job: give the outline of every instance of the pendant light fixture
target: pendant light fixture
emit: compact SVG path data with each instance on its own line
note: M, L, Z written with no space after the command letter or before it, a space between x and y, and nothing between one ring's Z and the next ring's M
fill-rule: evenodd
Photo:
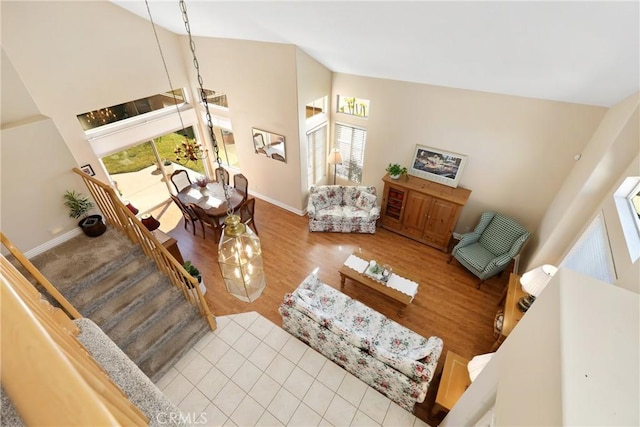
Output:
M234 214L229 199L229 184L222 173L221 182L228 208L223 233L219 243L218 252L218 260L222 275L228 292L235 297L246 302L254 302L262 293L266 285L266 279L264 273L260 241L253 231L242 223L239 216ZM207 92L204 88L199 66L195 50L195 44L192 38L185 0L180 0L179 3L193 58L193 63L196 70L200 95L205 111L207 125L215 153L215 160L220 168L222 168L222 161L219 155L219 150L207 101Z

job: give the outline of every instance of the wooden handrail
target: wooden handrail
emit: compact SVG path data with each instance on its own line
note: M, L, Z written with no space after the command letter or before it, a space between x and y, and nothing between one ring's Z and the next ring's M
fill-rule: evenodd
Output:
M0 256L2 315L1 331L2 361L1 378L3 387L19 415L26 425L63 425L74 426L97 425L113 426L120 425L148 425L148 419L111 380L102 368L75 337L79 329L64 312L45 301L33 286L4 256Z
M82 316L73 306L55 287L49 280L45 278L42 274L24 255L5 235L5 234L0 231L0 241L10 252L16 259L46 290L66 311L73 319L80 319Z
M87 186L102 213L109 224L124 234L135 244L139 244L146 255L155 261L157 266L169 279L174 286L182 292L185 299L198 308L201 316L205 317L212 331L216 329L216 322L202 293L199 288L197 279L190 275L183 267L154 236L122 202L113 188L99 180L85 173L78 168L73 168L74 172L79 175Z

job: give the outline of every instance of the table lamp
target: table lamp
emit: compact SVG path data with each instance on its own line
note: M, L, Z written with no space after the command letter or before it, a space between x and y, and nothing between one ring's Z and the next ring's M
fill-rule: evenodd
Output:
M488 363L491 359L495 353L495 352L474 356L469 362L467 366L469 374L470 380L473 382Z
M531 305L540 294L557 271L557 267L547 264L545 264L527 272L519 279L523 290L530 295L521 298L518 303L518 307L523 313L527 311Z
M343 160L340 150L336 147L334 147L331 151L328 157L328 163L334 165L334 181L333 183L335 186L336 182L336 178L337 164L342 164Z
M144 226L150 231L156 230L160 225L160 222L156 219L150 214L146 213L148 214L143 214L141 217L141 221Z

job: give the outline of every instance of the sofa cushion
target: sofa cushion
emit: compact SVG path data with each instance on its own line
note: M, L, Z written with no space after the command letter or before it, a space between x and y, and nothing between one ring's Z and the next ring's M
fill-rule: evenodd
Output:
M343 198L342 205L347 206L356 206L357 201L360 197L361 193L367 193L375 195L376 191L375 187L369 186L343 186Z
M363 349L368 349L372 346L379 331L386 318L381 314L358 301L352 299L352 303L348 304L342 314L338 315L332 325L331 330L351 344Z
M330 221L337 219L341 219L345 216L342 206L338 205L330 205L316 212L316 217L322 219Z
M318 211L333 205L342 205L343 195L343 187L336 185L329 185L325 186L312 186L310 189L310 199Z
M419 360L427 356L431 350L427 345L428 340L415 332L401 325L390 319L386 319L375 342L376 348L382 348L395 355L409 358L413 360Z
M344 219L347 221L354 218L360 219L365 218L363 219L368 219L370 215L368 210L363 210L357 207L353 206L345 206L341 209ZM353 221L356 222L358 221Z
M455 255L478 271L483 271L488 264L497 257L480 243L474 243L459 249Z
M364 191L360 191L355 201L354 206L367 212L371 211L377 204L377 197L373 194L369 192Z
M330 327L333 319L344 311L347 305L352 301L351 298L339 291L323 283L315 275L311 275L293 292L296 297L294 303L298 307L298 301L306 314L306 310L310 310L313 312L307 315L325 326Z

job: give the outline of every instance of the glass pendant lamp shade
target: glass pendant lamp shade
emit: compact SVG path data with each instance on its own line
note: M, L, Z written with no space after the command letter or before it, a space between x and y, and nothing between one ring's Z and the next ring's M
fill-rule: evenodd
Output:
M261 295L266 285L261 253L260 241L253 231L240 222L240 217L236 215L230 215L226 218L224 231L219 243L218 260L222 275L228 292L240 300L247 302L253 302Z

